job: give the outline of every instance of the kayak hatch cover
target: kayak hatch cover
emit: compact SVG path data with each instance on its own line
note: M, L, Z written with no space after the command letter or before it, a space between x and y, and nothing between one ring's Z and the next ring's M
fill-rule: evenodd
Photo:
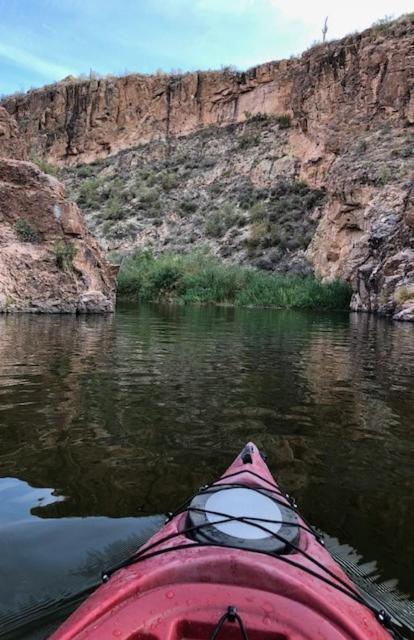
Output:
M383 640L400 636L387 613L364 600L361 593L327 551L319 534L299 514L293 500L280 491L257 447L250 442L219 480L202 488L173 514L169 514L164 527L127 560L103 575L103 583L64 623L49 640L224 640L316 640Z

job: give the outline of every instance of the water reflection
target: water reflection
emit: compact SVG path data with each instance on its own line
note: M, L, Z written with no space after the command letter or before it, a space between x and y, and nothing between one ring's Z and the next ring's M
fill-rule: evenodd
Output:
M269 463L284 487L294 492L304 512L323 529L358 548L367 559L377 560L385 578L398 578L402 589L414 594L413 456L414 452L414 326L393 324L363 315L323 314L205 308L155 307L123 308L113 318L29 317L0 317L0 455L1 475L20 478L36 487L55 487L57 494L67 499L46 504L35 513L43 518L78 516L126 516L167 511L195 488L220 474L247 439L253 439L269 453Z

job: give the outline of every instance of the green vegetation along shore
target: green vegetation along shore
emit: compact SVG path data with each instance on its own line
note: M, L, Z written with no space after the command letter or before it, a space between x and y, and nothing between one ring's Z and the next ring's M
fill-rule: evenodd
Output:
M272 274L236 265L225 264L201 252L185 255L167 253L157 257L148 252L141 252L123 260L118 279L118 299L144 302L153 301L172 301L184 303L215 304L226 304L238 306L256 306L284 308L335 309L346 309L349 305L351 293L349 285L339 281L325 283L315 278Z

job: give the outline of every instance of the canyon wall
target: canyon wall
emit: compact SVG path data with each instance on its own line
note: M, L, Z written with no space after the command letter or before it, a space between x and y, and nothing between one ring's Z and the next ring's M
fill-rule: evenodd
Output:
M155 161L161 189L169 196L158 199L157 212L139 195L125 203L112 201L120 211L118 220L127 213L131 227L139 219L127 242L122 239L118 243L120 249L142 246L154 235L157 250L169 245L169 221L177 215L178 199L197 200L201 188L212 209L223 212L223 191L206 188L225 179L227 193L241 176L255 188L268 190L257 197L265 209L261 233L274 239L255 245L253 263L277 270L297 260L298 252L322 278L345 278L353 285L353 309L374 311L401 319L414 319L413 161L414 87L414 18L407 16L392 23L310 49L299 58L261 65L244 73L228 70L177 75L130 75L119 78L79 80L70 77L58 84L2 100L2 105L14 118L29 153L61 166L74 167L65 174L74 192L80 194L85 180L100 180L92 187L105 198L105 178L122 165L129 183L135 172L146 171ZM240 212L238 224L225 223L222 237L211 242L226 260L251 261L252 256L222 239L248 236L252 230L259 235L257 220L251 219L250 204L233 197L229 204ZM283 198L280 185L282 180L296 184L287 188L291 194L303 180L311 191L323 190L325 198L308 207L310 195L301 209L304 228L297 233L306 240L297 241L294 230L281 222ZM176 177L180 180L179 153L189 138L201 149L192 179L165 190L161 182L173 157ZM202 244L207 238L200 237L200 211L188 211L189 245ZM106 205L97 200L86 205L88 220L101 221ZM80 165L99 161L107 163L90 176ZM151 211L146 220L158 228L148 234L141 224L146 210ZM269 262L269 243L276 243L280 258ZM100 226L102 240L116 249L117 242ZM201 166L206 153L216 168ZM265 157L261 156L263 142L267 143ZM222 146L223 134L229 142ZM250 148L249 155L239 153ZM282 234L283 243L275 241Z
M56 178L44 173L35 165L22 159L12 159L1 156L13 155L23 159L26 155L25 143L18 136L16 124L0 107L0 312L45 312L96 313L113 311L115 303L116 271L108 262L104 253L96 241L87 230L80 211L74 203L67 200L64 187Z
M152 140L184 135L204 126L221 125L244 121L249 114L264 113L276 115L288 113L293 116L296 130L306 136L307 156L314 163L318 161L318 153L340 153L350 136L371 129L381 121L414 123L414 99L413 20L407 17L383 30L368 30L336 42L314 47L299 58L264 64L244 72L226 71L147 76L135 74L117 78L78 80L70 77L63 82L4 99L1 103L16 120L21 134L33 151L56 163L75 163L88 162ZM301 143L295 139L294 148Z

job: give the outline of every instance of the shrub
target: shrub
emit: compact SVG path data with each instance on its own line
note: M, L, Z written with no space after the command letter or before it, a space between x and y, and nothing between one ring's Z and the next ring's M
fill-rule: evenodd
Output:
M105 205L105 218L113 220L118 220L122 218L124 213L122 204L119 195L113 193L108 199Z
M150 188L143 186L139 191L138 197L140 201L141 205L145 205L154 204L159 201L160 193L157 187Z
M188 198L184 198L180 203L180 209L183 214L191 214L196 212L198 207L196 202Z
M207 236L214 237L221 237L225 234L227 230L234 226L239 225L244 221L244 219L240 211L231 205L225 204L220 210L216 211L210 215L205 224L205 232Z
M265 204L263 201L259 201L252 206L249 211L249 215L252 221L261 221L265 219L266 217L267 209Z
M382 185L384 185L388 183L392 178L392 173L391 169L387 166L383 165L379 168L377 176L377 182Z
M386 30L393 24L394 20L393 16L387 15L380 19L379 19L372 24L371 28L375 31L380 32Z
M238 137L238 148L241 150L247 149L255 146L259 144L260 142L260 137L257 133L256 135L245 133Z
M234 265L224 264L213 258L200 252L187 255L165 254L156 258L148 252L141 252L123 261L118 280L118 292L120 297L144 301L167 299L188 303L228 303L237 306L260 306L294 308L345 308L349 305L351 290L347 284L337 281L326 283L311 277L298 277L274 275Z
M38 233L27 221L23 219L18 219L14 225L14 229L18 237L21 242L26 242L35 243L39 242L40 238Z
M291 116L288 114L282 114L280 115L275 117L275 121L279 124L280 129L285 129L290 128L292 123Z
M402 304L403 303L409 300L410 300L414 299L414 289L404 286L403 286L396 290L394 294L394 298L395 302Z
M162 187L164 191L169 191L177 186L178 180L176 174L172 172L168 173L162 173L161 176L160 182Z
M54 244L53 253L54 253L57 266L61 269L67 270L71 270L73 267L73 261L76 255L77 251L76 247L72 244L64 241L59 241Z
M356 148L357 153L363 153L367 150L368 146L367 141L362 139L363 140L358 141Z
M208 186L209 192L213 195L217 195L221 192L223 188L221 184L217 181L212 183Z
M208 237L218 238L223 235L223 229L221 217L219 212L215 212L209 216L205 223L205 232Z
M269 121L270 117L268 114L260 112L253 114L252 113L248 111L244 111L245 119L249 121L250 122L265 122Z
M41 171L50 175L56 176L59 172L59 168L51 163L42 158L33 153L32 152L30 158L32 162L38 166Z
M90 208L97 207L100 201L99 190L102 184L102 180L99 178L90 178L84 180L81 184L77 198L77 204L86 208Z
M264 238L267 232L268 226L267 222L257 222L251 226L250 232L248 237L246 240L246 245L251 248L255 248L261 246Z
M95 167L90 165L83 165L77 169L77 177L81 178L85 178L93 176L95 171Z

